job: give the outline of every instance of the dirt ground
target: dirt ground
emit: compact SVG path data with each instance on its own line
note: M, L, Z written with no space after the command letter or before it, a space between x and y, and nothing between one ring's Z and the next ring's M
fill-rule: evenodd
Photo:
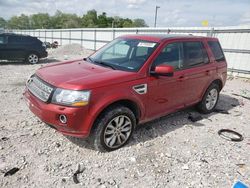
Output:
M238 179L250 186L250 100L237 95L250 95L250 82L246 80L233 78L228 80L225 87L221 93L217 109L225 110L221 112L215 112L208 115L202 115L202 120L193 122L188 119L190 114L198 114L193 107L156 120L140 126L127 146L116 151L108 153L101 153L94 150L83 140L66 137L47 126L32 114L27 107L22 96L26 81L31 74L41 66L65 59L81 58L91 51L71 55L64 51L64 55L51 50L49 58L42 60L40 64L34 65L19 63L1 63L0 68L0 146L0 187L124 187L196 187L231 187ZM235 130L243 135L244 140L240 142L234 142L223 139L218 135L218 131L225 128ZM15 167L20 169L14 175L4 176L6 172ZM79 184L74 183L73 176L79 166L81 173L77 175Z

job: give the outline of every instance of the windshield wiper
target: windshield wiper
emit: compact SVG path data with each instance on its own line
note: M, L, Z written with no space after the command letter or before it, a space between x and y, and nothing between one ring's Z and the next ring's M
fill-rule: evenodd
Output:
M116 70L116 68L112 65L108 63L102 61L98 61L91 59L93 58L88 57L83 59L86 61L87 60L91 62L92 63L96 64L100 64L104 66L112 68L114 70Z
M116 70L116 68L112 65L108 63L101 61L94 61L95 63L103 65L107 67L109 67L113 69L114 70Z

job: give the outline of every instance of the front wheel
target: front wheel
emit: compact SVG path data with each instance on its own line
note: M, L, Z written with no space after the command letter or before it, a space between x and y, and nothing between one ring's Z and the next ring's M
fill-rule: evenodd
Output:
M112 151L122 147L123 146L127 143L131 136L133 132L136 122L135 116L132 111L128 108L123 106L116 106L118 107L110 108L103 113L100 118L98 118L94 126L93 132L91 136L92 138L95 149L105 152L106 151Z
M38 54L37 56L35 53L32 53L30 54L26 57L26 61L31 64L37 64L39 60Z
M219 97L219 87L218 85L213 83L213 84L210 85L207 90L203 97L201 102L198 104L198 108L200 112L207 114L207 113L211 113L215 108L217 104Z

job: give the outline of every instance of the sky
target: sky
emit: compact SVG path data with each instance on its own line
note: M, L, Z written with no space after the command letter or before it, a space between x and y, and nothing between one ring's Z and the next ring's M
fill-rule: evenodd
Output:
M59 1L51 0L0 0L0 17L7 19L15 15L19 15L23 13L28 15L41 12L44 13L46 12L52 15L54 14L56 10L60 10L66 13L75 13L80 16L84 14L89 10L96 9L99 14L106 12L108 16L119 16L124 18L127 17L132 19L141 18L145 20L148 25L152 27L154 24L155 9L156 5L161 7L158 10L157 27L171 27L202 26L202 21L207 20L208 22L208 26L227 26L250 25L250 0L57 0Z

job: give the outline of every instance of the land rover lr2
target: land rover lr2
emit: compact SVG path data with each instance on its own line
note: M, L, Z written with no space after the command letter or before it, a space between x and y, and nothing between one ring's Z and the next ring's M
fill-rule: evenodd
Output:
M213 111L218 101L220 92L225 83L227 75L227 64L219 42L217 38L173 35L128 35L119 37L106 45L96 52L88 57L80 60L70 61L45 66L39 69L28 79L24 94L30 110L44 122L65 135L76 137L89 137L94 147L101 151L112 151L125 145L130 138L136 126L195 104L202 113L209 113Z

